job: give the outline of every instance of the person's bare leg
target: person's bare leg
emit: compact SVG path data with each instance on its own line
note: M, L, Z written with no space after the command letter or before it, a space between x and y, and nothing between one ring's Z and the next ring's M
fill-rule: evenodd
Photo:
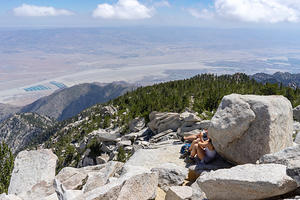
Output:
M190 148L189 146L189 151L193 151L192 150L195 144L199 142L199 140L195 139L194 141L193 139L193 143L192 141Z
M197 139L197 134L194 135L186 136L185 135L184 140L192 141L196 139Z
M201 147L201 146L197 144L197 150L196 148L198 158L201 160L203 160L205 156L205 152Z
M190 154L191 159L192 158L194 158L197 153L198 146L197 142L196 144L194 144Z

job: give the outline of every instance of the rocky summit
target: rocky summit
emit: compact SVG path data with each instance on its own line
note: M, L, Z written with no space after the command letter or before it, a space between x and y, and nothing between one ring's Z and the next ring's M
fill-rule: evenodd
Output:
M300 194L300 164L299 159L300 145L293 143L297 127L293 121L293 113L291 104L287 99L281 96L261 96L232 94L223 98L216 113L211 120L203 120L203 114L199 114L188 109L182 113L154 112L150 114L148 123L141 117L132 119L128 125L129 132L121 134L119 129L110 125L105 129L95 130L80 140L79 136L72 145L76 152L83 152L82 156L77 156L78 162L72 166L59 168L60 160L50 149L43 149L20 152L16 158L8 193L0 195L0 200L130 200L223 200L293 199L297 199ZM218 154L215 159L208 163L190 161L182 158L180 151L183 144L182 137L191 135L208 128L208 133ZM111 105L101 108L101 113L106 116L113 116L118 112L118 108ZM73 122L63 129L76 127L79 122ZM52 142L60 142L59 137L55 135ZM80 120L86 123L85 119Z

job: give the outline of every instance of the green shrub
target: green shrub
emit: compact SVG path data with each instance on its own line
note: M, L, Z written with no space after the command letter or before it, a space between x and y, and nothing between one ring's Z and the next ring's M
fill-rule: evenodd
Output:
M14 163L14 158L10 149L3 141L1 145L0 143L0 194L3 193L7 193L10 181L11 175L13 169Z

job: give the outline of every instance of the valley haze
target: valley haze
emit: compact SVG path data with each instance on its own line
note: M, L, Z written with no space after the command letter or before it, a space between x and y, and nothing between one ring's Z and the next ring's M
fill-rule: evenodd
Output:
M10 104L18 106L23 106L51 93L60 88L59 84L68 87L82 83L90 83L94 82L109 83L116 81L123 81L138 85L150 85L160 82L188 78L200 73L231 74L238 72L252 74L261 72L274 73L278 71L296 73L300 73L300 48L299 31L294 30L289 33L265 29L222 29L187 27L133 27L103 28L64 28L42 29L0 29L0 103Z

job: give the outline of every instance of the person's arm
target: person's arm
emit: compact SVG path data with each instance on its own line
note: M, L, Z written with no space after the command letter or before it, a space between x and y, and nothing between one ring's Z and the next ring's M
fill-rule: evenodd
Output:
M199 138L202 143L203 141L203 133L201 131L198 135L197 133L197 138Z
M186 136L185 135L184 140L192 141L196 139L197 139L198 134L197 136L196 134L194 135Z
M202 148L204 148L208 146L209 142L207 139L206 141L202 141L198 142L198 145Z

